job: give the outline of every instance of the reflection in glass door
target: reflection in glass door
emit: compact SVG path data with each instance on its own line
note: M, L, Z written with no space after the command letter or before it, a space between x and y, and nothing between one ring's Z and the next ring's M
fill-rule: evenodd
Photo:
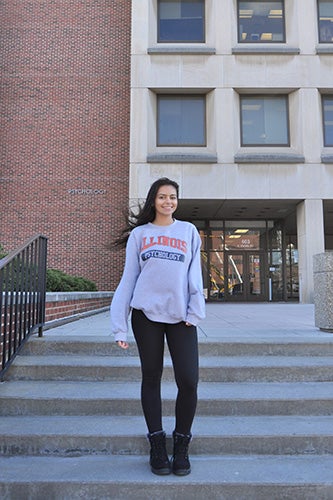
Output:
M264 254L259 252L255 253L249 252L226 252L227 266L227 275L226 279L227 285L227 289L226 300L243 300L247 301L254 300L265 300L264 263Z
M244 272L244 253L227 253L227 262L228 260L227 275L228 291L227 295L232 297L245 298L244 295L245 291L244 286L245 273Z
M220 251L214 251L210 253L210 270L209 277L210 275L209 292L209 299L214 300L219 300L224 299L225 292L224 287L224 263L223 261L224 253Z

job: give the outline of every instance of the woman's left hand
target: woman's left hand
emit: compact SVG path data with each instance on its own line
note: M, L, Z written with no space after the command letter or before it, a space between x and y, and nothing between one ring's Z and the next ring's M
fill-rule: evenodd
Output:
M117 345L123 349L127 349L129 346L129 344L125 341L117 341Z

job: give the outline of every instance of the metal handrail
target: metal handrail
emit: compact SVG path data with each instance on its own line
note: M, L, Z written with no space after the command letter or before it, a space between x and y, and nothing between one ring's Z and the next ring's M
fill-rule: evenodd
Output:
M46 277L47 243L47 237L40 235L36 235L30 239L19 248L0 260L0 358L1 362L0 371L0 380L2 380L6 371L21 348L32 332L38 329L38 336L42 336L45 319Z

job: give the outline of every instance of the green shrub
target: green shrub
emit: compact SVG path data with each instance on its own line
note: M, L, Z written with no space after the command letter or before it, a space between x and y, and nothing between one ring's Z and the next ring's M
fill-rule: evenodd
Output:
M75 276L71 276L67 274L62 271L55 269L48 269L46 279L46 290L49 292L63 292L86 291L98 291L95 283L83 277Z
M3 246L0 244L0 259L4 258L7 254L4 250Z
M97 291L97 287L95 283L86 278L78 276L71 276L57 269L47 269L46 278L46 290L49 292L64 292L87 291ZM20 277L19 275L17 280L15 275L19 274L20 264L14 260L11 265L14 266L14 281L13 288L16 289L21 286ZM0 260L7 255L2 245L0 243ZM29 283L29 274L27 279Z

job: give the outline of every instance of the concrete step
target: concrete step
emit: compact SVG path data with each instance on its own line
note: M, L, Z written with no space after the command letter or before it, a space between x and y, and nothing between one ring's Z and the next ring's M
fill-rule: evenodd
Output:
M328 381L333 381L333 356L223 356L201 356L200 361L200 380L204 382L236 382L259 381L263 382ZM65 356L53 355L31 355L17 357L6 378L8 380L100 380L135 381L140 379L140 367L139 358L135 356L125 356L69 355ZM165 357L164 380L174 380L173 371L170 357Z
M284 337L278 341L256 337L252 340L238 337L220 342L200 341L200 376L198 410L194 421L191 447L192 475L181 478L175 476L159 477L151 474L148 464L148 447L145 424L140 403L140 369L136 346L132 343L128 351L121 351L110 337L57 338L53 336L40 338L32 337L9 371L7 380L0 385L0 498L11 500L73 500L77 498L98 499L202 499L206 497L222 500L278 500L282 499L333 500L333 338L299 339ZM164 424L168 437L168 449L171 454L171 435L174 425L174 411L176 392L171 363L166 348L165 369L162 387Z
M205 498L220 500L265 500L269 499L318 500L328 500L333 498L333 483L332 479L333 455L269 456L195 456L191 458L192 472L189 476L179 477L173 475L165 476L155 476L150 472L147 456L113 456L53 457L0 457L0 497L5 499L62 500L91 499L134 500L178 500L182 499L201 500Z
M122 382L108 381L93 382L57 381L9 381L1 383L0 398L0 415L27 415L31 414L98 415L136 415L141 414L140 393L140 382ZM333 415L333 382L307 382L235 383L201 382L199 388L198 415ZM164 382L162 386L163 410L165 415L170 415L174 413L174 403L176 395L176 385L172 382Z
M271 355L284 356L333 356L333 338L321 337L306 338L306 339L286 335L279 339L254 336L253 338L237 336L236 332L232 338L222 338L217 343L206 338L199 338L199 350L201 356L241 356L245 355L258 356L267 356ZM137 349L134 342L130 342L130 348L125 352L120 349L115 343L112 336L107 337L103 336L84 336L80 337L76 336L45 336L41 338L34 335L24 347L21 354L28 355L49 355L78 354L116 356L126 356L137 355Z
M142 416L123 417L123 416L18 416L13 417L0 417L1 438L0 445L0 455L5 456L27 455L34 456L40 455L49 456L114 455L139 455L148 453L148 445L144 420ZM333 454L333 416L306 416L218 417L198 417L194 420L193 431L194 437L191 444L191 455L202 455L249 454L260 455ZM171 436L174 425L174 417L165 417L163 423L168 436L167 441L169 453L172 449Z

